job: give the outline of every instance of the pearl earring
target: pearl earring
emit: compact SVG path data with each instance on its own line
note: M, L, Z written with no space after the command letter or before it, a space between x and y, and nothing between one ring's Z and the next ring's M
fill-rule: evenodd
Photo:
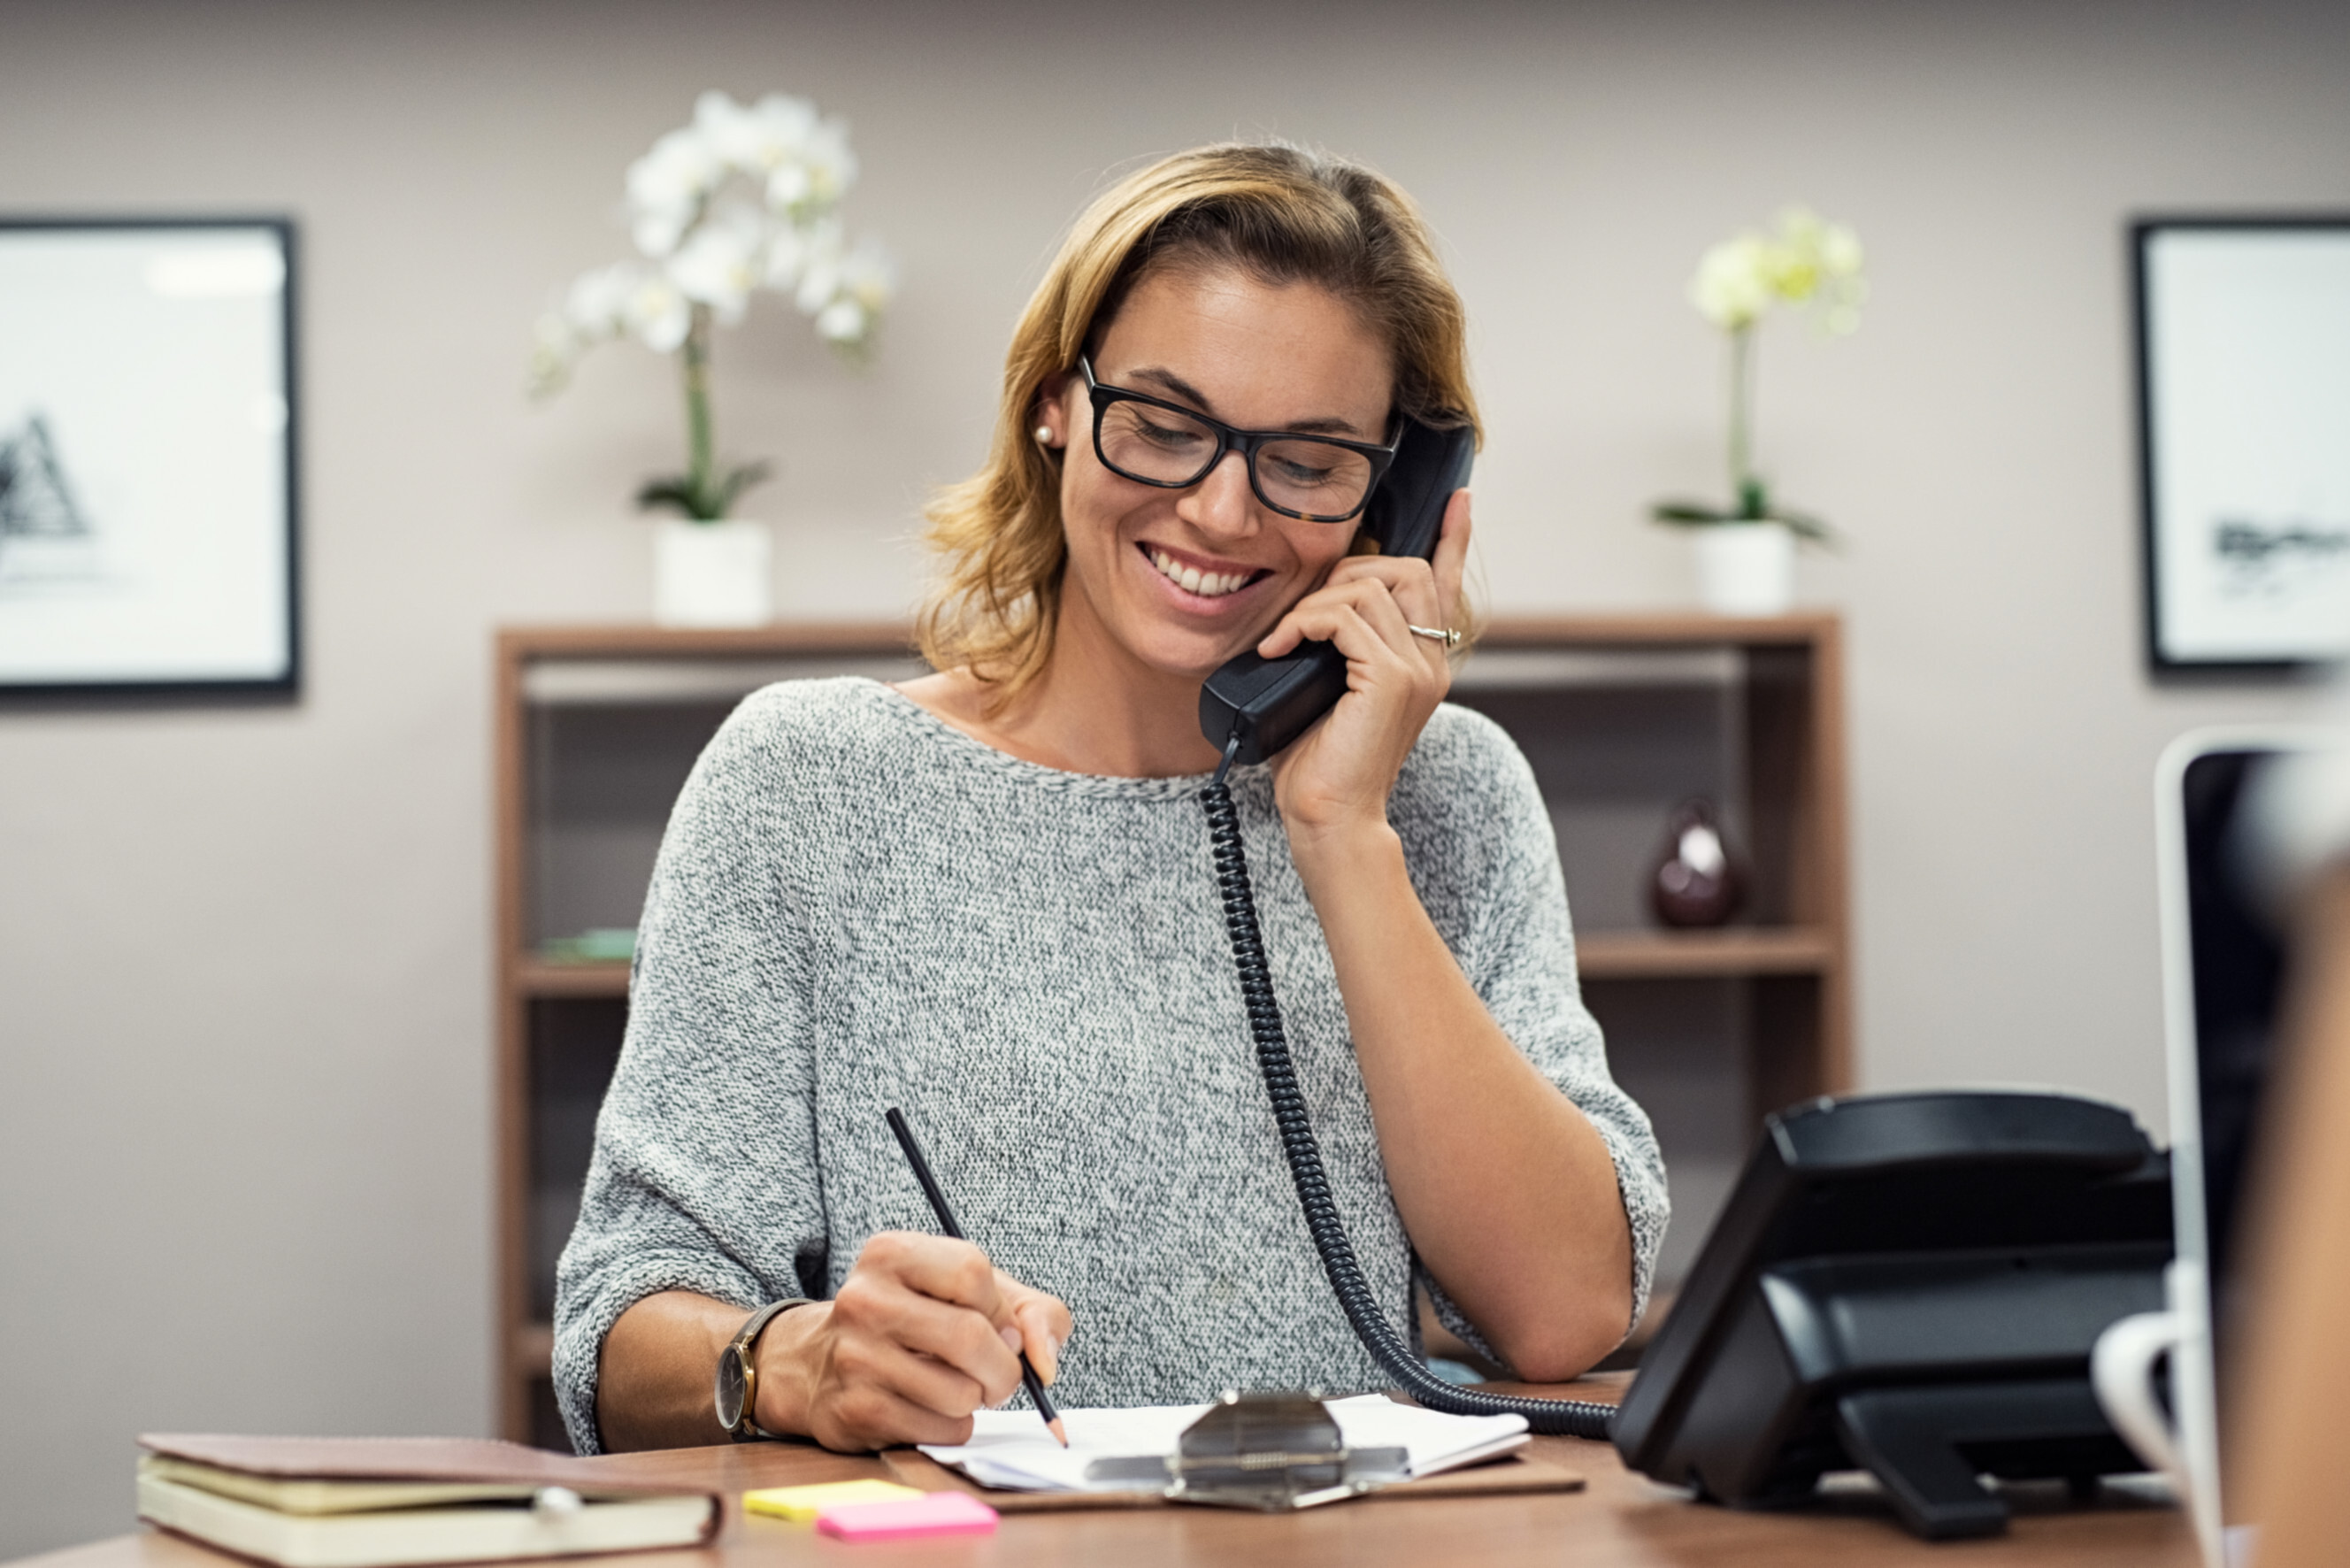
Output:
M1034 431L1034 437L1040 444L1050 445L1053 438L1053 432L1050 425L1040 425Z

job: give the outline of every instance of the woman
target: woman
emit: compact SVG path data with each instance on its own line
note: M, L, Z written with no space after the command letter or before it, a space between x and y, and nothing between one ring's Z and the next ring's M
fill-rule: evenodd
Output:
M801 1434L839 1449L962 1439L972 1411L1016 1391L1021 1349L1070 1406L1197 1400L1225 1387L1376 1386L1383 1381L1322 1280L1275 1137L1231 963L1198 797L1216 757L1195 717L1201 679L1246 648L1276 657L1306 638L1334 641L1348 659L1347 695L1275 762L1232 774L1274 980L1338 1205L1379 1299L1406 1324L1417 1282L1451 1327L1533 1380L1579 1373L1624 1336L1640 1307L1666 1214L1661 1169L1647 1119L1614 1085L1575 984L1565 898L1546 815L1524 761L1489 722L1448 706L1444 628L1460 626L1470 498L1453 496L1434 563L1350 553L1374 449L1392 442L1401 417L1473 425L1461 306L1407 197L1367 171L1280 147L1224 146L1174 157L1126 179L1083 215L1016 328L989 464L931 509L946 585L921 623L934 674L897 688L859 680L787 683L749 698L712 742L676 805L640 929L628 1044L605 1106L580 1220L560 1269L556 1375L567 1420L582 1450L721 1441L712 1367L739 1338L755 1380L734 1433ZM973 1241L941 1239L881 1113L904 1106ZM1226 451L1218 429L1295 436Z

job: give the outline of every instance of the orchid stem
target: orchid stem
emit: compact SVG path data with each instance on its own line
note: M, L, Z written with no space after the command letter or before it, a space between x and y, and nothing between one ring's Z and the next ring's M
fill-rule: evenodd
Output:
M1735 327L1730 334L1731 358L1731 395L1729 448L1731 491L1740 515L1750 518L1760 515L1761 485L1752 469L1752 444L1753 409L1753 324L1750 322Z
M691 513L698 520L715 520L720 510L715 504L713 443L708 385L708 366L711 316L708 306L696 304L691 310L689 329L681 349L689 441L688 490L691 500Z

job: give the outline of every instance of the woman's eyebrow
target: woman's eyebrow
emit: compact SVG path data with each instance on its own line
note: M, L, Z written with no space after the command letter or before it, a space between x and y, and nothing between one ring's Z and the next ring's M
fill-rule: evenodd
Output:
M1212 403L1194 387L1174 372L1159 367L1145 367L1130 373L1134 380L1152 382L1179 400L1191 403L1201 411L1213 416L1215 412ZM1334 434L1363 439L1361 431L1348 421L1333 417L1308 419L1278 427L1301 433Z

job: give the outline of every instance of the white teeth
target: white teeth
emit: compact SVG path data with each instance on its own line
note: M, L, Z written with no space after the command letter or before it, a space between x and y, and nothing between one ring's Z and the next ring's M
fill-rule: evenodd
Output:
M1153 549L1149 556L1157 570L1190 593L1207 597L1224 597L1245 586L1249 578L1248 574L1222 574L1204 572L1178 561L1165 552Z

